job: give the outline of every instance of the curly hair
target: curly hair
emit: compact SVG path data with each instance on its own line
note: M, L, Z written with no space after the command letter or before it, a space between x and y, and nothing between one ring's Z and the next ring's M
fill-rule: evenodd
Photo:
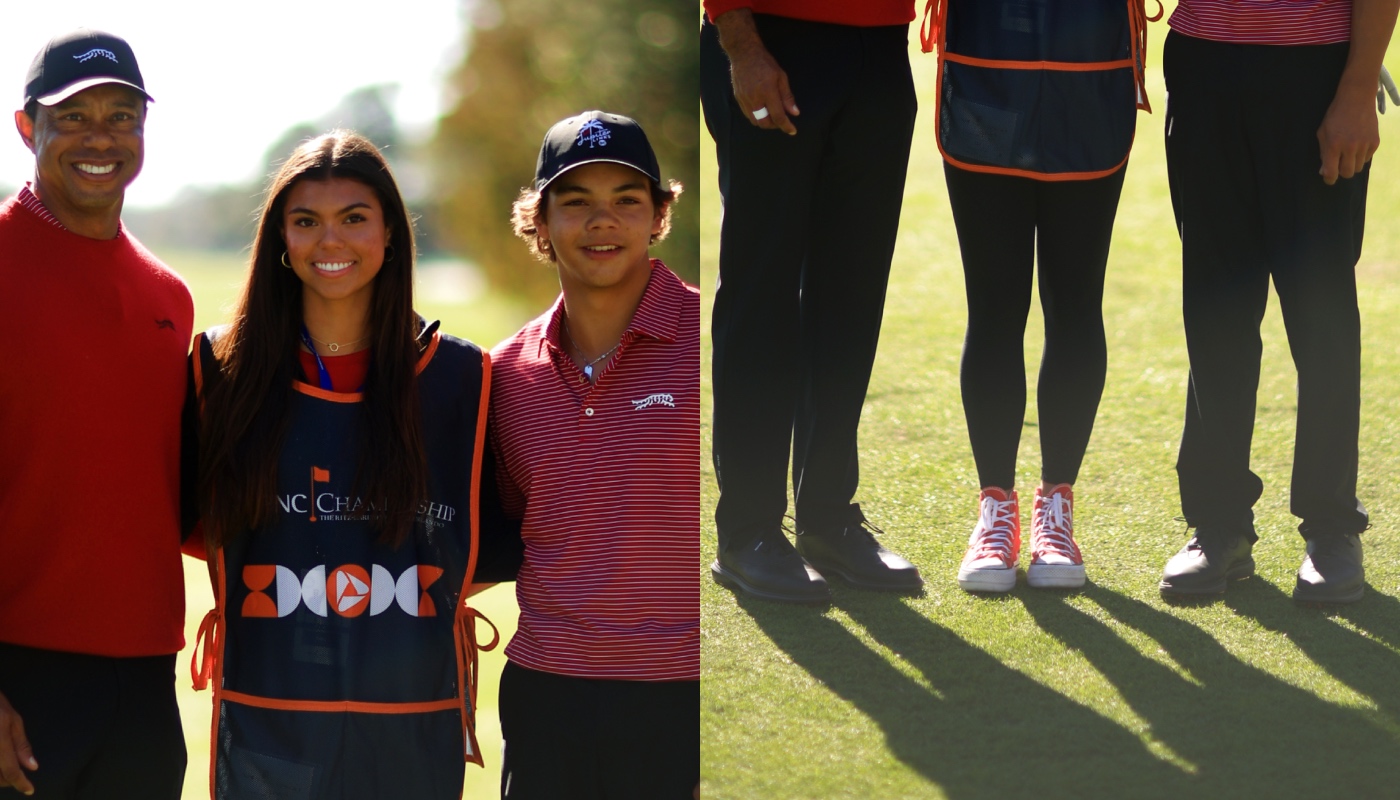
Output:
M535 222L543 213L545 195L533 188L523 188L513 204L511 218L514 234L526 242L532 254L541 261L554 262L556 257L548 242L541 240ZM675 180L669 180L664 188L655 181L650 181L650 193L654 208L661 218L659 231L651 237L651 245L661 241L670 233L672 207L683 190L682 184Z

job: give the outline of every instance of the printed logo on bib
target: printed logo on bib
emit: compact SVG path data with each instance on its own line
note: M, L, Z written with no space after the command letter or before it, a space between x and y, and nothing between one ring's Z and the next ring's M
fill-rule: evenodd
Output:
M361 521L376 514L380 509L373 503L368 503L360 498L340 494L324 487L319 492L317 485L331 483L331 471L326 468L311 466L310 471L310 488L308 493L280 494L277 498L282 514L306 515L309 522ZM454 506L425 500L419 504L417 511L418 522L430 530L453 522L458 512Z
M426 590L444 574L441 568L428 565L411 566L396 577L381 565L373 564L368 572L360 565L348 564L336 567L328 573L325 564L312 567L301 579L289 568L279 565L245 565L242 572L243 583L250 592L241 606L241 617L283 618L304 604L312 613L325 617L332 613L349 619L368 613L376 617L395 606L412 617L436 617L436 606Z

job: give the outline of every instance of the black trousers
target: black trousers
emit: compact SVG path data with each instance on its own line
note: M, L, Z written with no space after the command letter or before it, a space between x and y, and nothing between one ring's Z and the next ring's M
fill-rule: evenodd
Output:
M945 163L946 180L963 262L969 319L961 363L961 392L970 439L981 485L1012 489L1026 402L1024 337L1037 261L1041 303L1045 324L1045 346L1040 368L1037 393L1043 481L1074 484L1090 438L1106 374L1106 346L1102 313L1103 287L1113 225L1126 168L1095 180L1052 182L963 170Z
M558 675L525 668L508 661L500 681L499 708L504 746L502 797L511 800L689 800L699 781L699 681L657 682L589 679Z
M34 797L52 800L179 800L187 758L174 689L175 655L134 658L114 658L51 651L0 643L0 688L22 719L40 769L26 773L35 787ZM24 796L12 789L0 788L0 799Z
M1321 161L1316 133L1332 99L1348 53L1348 44L1294 47L1226 44L1170 33L1164 49L1164 69L1169 95L1166 146L1172 201L1183 249L1183 312L1191 372L1178 470L1183 511L1190 526L1248 526L1263 484L1249 467L1262 346L1259 332L1271 277L1277 292L1298 379L1297 423L1290 506L1305 537L1358 532L1367 526L1367 514L1356 496L1360 393L1360 325L1354 268L1361 250L1369 166L1357 176L1326 187L1318 174Z
M801 115L794 118L797 136L752 127L732 95L728 63L713 26L705 22L701 34L701 97L707 126L716 143L720 190L724 206L719 255L719 280L712 317L714 422L713 455L720 491L716 519L721 548L741 547L764 531L777 531L787 507L786 470L790 451L798 528L839 527L849 520L858 480L857 429L876 350L890 265L895 243L916 106L907 53L908 26L862 28L756 15L757 27L767 48L787 73Z

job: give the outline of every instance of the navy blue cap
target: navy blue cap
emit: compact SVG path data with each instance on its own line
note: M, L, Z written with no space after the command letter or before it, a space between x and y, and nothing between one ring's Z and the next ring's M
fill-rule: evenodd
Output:
M629 117L593 110L558 122L546 133L537 162L535 188L541 192L557 177L572 168L586 164L602 162L618 163L636 169L659 185L660 181L659 164L645 133L637 122Z
M45 106L53 105L93 86L113 83L128 86L138 91L149 100L153 99L146 92L143 79L132 49L123 38L107 33L85 28L52 38L36 55L29 69L25 90L25 105L34 100Z

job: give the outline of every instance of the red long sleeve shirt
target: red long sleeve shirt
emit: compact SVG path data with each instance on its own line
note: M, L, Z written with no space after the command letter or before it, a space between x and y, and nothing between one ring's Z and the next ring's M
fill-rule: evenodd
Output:
M185 283L122 229L114 240L93 240L63 229L27 190L0 205L0 641L31 647L108 656L141 656L174 653L183 646L184 609L178 502L181 409L194 312Z

